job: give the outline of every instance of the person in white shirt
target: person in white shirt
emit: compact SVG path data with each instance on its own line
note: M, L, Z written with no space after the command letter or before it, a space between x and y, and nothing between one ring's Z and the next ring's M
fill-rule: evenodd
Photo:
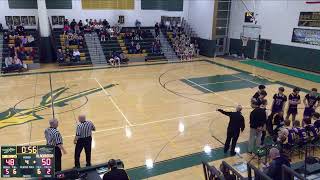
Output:
M80 60L80 53L78 49L75 49L73 52L73 57L75 62L81 61Z
M251 38L243 36L243 33L241 36L242 44L241 55L243 59L246 58L246 52L247 44L250 39Z
M31 35L30 34L27 38L27 46L32 47L33 45L34 40L35 41L34 37Z

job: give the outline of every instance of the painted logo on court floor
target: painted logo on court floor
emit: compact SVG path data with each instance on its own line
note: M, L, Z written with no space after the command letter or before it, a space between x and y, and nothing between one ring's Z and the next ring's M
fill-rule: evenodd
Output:
M67 104L67 103L80 98L103 90L115 86L113 83L102 88L94 88L83 91L78 93L74 93L64 97L60 96L65 93L70 88L62 87L57 89L53 91L51 96L51 92L46 94L42 96L41 101L37 106L33 108L23 109L19 109L11 108L5 111L0 113L0 129L6 127L16 125L18 125L32 121L44 119L41 115L36 114L52 107L52 105L55 107L63 107L69 104ZM53 98L53 103L52 101Z

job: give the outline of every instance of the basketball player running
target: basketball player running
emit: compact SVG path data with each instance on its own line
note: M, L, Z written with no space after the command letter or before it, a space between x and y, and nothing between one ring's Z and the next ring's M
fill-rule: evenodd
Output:
M312 88L311 92L306 95L303 101L303 102L305 106L304 115L303 113L304 118L307 118L312 117L312 116L315 112L316 108L320 106L320 96L318 95L317 94L317 90L316 88Z
M300 89L296 87L296 88L293 89L293 94L292 92L289 96L289 105L286 118L287 120L291 117L289 116L292 115L292 122L294 122L296 118L296 116L298 113L298 104L301 104L300 94L299 96Z

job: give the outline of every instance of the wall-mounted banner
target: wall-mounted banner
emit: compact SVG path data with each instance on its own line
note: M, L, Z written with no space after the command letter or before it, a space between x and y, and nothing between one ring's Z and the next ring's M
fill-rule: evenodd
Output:
M320 46L320 30L316 29L308 29L294 28L292 38L292 42L301 43L305 44L316 45Z

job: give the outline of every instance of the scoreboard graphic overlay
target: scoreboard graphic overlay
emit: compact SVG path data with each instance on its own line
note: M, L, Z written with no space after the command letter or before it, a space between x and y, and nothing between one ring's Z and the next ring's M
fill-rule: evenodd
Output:
M38 146L1 146L1 178L20 177L29 178L38 177L49 178L54 177L54 147L42 145Z

